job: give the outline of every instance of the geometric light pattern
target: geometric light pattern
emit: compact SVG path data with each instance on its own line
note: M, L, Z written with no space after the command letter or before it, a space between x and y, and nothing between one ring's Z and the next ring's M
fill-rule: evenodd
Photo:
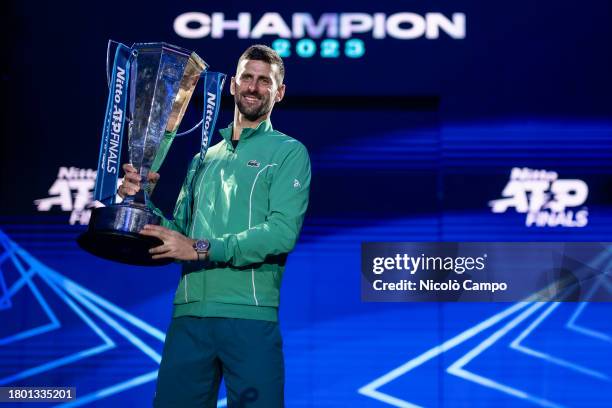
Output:
M558 367L563 370L569 370L591 378L605 389L610 389L612 381L609 375L574 361L570 361L524 345L525 340L562 304L558 302L535 302L525 301L513 304L509 307L399 366L358 389L358 393L396 407L409 408L421 407L419 405L380 390L380 388L403 376L430 361L480 336L485 338L446 368L446 373L524 401L543 407L557 408L563 406L561 402L551 400L503 383L500 379L490 378L476 373L465 367L477 358L486 350L506 340L507 335L522 324L527 326L518 336L509 342L509 348ZM607 334L576 324L578 318L587 306L588 302L579 302L564 327L566 328L609 344L608 355L612 352L612 338ZM604 267L598 281L587 295L586 300L590 299L596 291L602 287L612 291L611 276L612 258L600 260ZM491 334L483 334L494 329ZM535 316L531 323L525 324Z
M161 360L160 354L146 342L151 341L164 343L165 334L161 331L43 264L9 238L5 233L0 230L0 306L0 310L12 307L11 298L21 290L28 288L34 296L48 319L48 323L16 333L4 334L0 331L0 347L62 328L61 321L42 295L33 278L39 278L96 334L100 341L97 345L0 378L0 386L5 386L20 380L111 350L117 346L111 337L111 333L105 331L95 322L95 318L99 319L113 330L113 335L120 335L158 365ZM84 395L79 395L75 401L64 403L61 407L71 407L85 405L157 379L157 369ZM3 273L9 265L18 271L20 277L8 286ZM226 403L225 399L218 402L223 407Z

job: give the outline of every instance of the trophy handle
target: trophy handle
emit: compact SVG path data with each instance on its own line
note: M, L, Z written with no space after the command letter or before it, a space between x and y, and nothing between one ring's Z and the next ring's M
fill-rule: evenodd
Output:
M184 136L191 133L196 130L203 124L204 120L204 118L202 118L197 124L190 129L186 131L178 133L174 136L177 137ZM204 74L202 74L201 73L200 78L202 78Z
M184 132L178 133L174 136L183 136L188 134L194 131L200 127L203 123L204 119L201 119L195 126L188 130Z
M184 136L191 133L199 128L204 122L204 116L197 124L190 129L186 131L179 133L178 133L174 136L176 137ZM221 90L223 88L225 81L225 75L222 80L221 86ZM206 72L205 70L201 75L203 78Z
M109 39L107 43L106 62L106 69L107 85L110 90L111 72L110 74L111 66L111 61L110 63L111 55L111 46L114 42L114 44L118 44L119 43L111 39Z
M106 62L106 69L107 85L110 91L111 71L111 54L112 56L111 49L111 45L114 44L122 44L118 42L111 39L109 39L107 43ZM134 50L133 52L132 50L132 54L131 58L132 58L136 55Z

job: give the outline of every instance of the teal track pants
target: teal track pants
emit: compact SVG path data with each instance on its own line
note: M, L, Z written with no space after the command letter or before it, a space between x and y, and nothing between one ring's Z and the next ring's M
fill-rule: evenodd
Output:
M203 318L186 316L173 319L167 333L157 383L154 408L191 408L216 407L219 387L222 377L226 383L228 408L275 408L284 406L284 362L281 336L278 323L258 320L222 318Z

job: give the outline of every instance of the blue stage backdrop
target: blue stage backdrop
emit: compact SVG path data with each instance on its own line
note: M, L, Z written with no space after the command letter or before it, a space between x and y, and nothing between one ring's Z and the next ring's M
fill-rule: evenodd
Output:
M290 256L282 288L281 319L286 357L286 403L288 407L439 407L484 406L609 407L612 393L612 309L609 304L569 303L444 304L440 303L389 304L360 302L360 244L365 241L612 241L612 107L611 4L603 1L395 1L359 2L249 2L6 2L2 15L3 47L0 82L2 97L0 252L0 386L68 386L77 388L77 401L62 406L150 407L173 295L180 277L178 266L147 268L126 266L93 257L79 249L74 240L87 226L107 90L105 68L107 39L124 42L163 41L197 51L215 70L233 74L238 55L253 42L272 45L285 57L287 96L271 116L274 127L304 142L310 153L313 171L310 207L298 246ZM191 157L200 150L197 134L178 137L163 166L154 201L169 216ZM183 122L182 131L198 122L203 102L199 87ZM233 101L226 88L218 126L223 127L232 119ZM533 190L533 180L548 180L546 191ZM570 184L582 194L565 194L557 186ZM218 405L226 405L223 391ZM612 279L603 288L612 291Z

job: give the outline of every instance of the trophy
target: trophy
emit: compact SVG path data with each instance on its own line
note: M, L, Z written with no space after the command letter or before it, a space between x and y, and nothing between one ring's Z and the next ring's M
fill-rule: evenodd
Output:
M122 44L118 44L109 84L110 88L100 152L94 198L102 206L92 209L88 230L76 240L81 248L99 257L133 265L162 265L170 263L170 259L153 260L148 250L163 243L159 239L140 235L139 231L147 224L160 224L162 218L155 213L149 203L152 190L148 180L148 173L159 169L171 145L200 76L205 77L205 93L205 99L211 97L216 104L213 121L202 128L202 153L205 154L218 112L219 100L225 74L207 72L208 65L195 53L166 43L137 43L130 48ZM134 196L128 196L119 204L115 204L117 181L121 160L121 148L126 118L128 125L129 162L137 169L141 178L141 190Z

